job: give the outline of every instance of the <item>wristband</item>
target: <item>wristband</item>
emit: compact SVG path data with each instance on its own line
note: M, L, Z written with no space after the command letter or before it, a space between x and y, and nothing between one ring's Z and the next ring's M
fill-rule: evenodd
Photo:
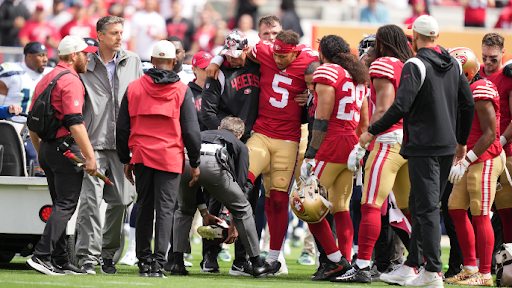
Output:
M204 217L209 214L209 211L207 210L203 213L201 213L201 217Z
M502 146L506 145L508 141L507 140L505 136L503 135L501 135L500 140L500 142Z
M202 204L197 205L197 209L200 210L207 209L207 207L205 203L200 203Z
M218 65L220 67L225 60L223 56L217 55L210 61L210 64L213 64L211 63Z
M474 152L472 151L474 150L470 150L467 154L467 156L466 154L467 158L470 160L470 164L471 163L477 160L478 158Z

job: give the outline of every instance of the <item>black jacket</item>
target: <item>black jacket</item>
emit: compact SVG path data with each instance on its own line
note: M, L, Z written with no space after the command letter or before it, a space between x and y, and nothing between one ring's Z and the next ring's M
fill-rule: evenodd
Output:
M249 164L249 158L248 149L245 144L240 141L233 133L224 129L219 130L209 130L201 132L201 139L202 143L207 143L223 145L227 148L229 155L229 166L232 172L236 177L236 181L243 190L245 184L247 180Z
M202 118L201 112L202 100L202 91L203 89L193 81L192 81L188 83L188 85L191 90L193 94L195 105L195 106L197 113L198 120L200 128L200 131L208 130L205 124L203 123Z
M180 108L180 122L182 134L182 138L188 154L190 166L195 168L199 166L200 162L200 133L196 110L194 106L193 97L191 90L187 88L184 100ZM126 164L130 163L131 158L128 143L130 135L130 119L127 96L127 90L123 97L121 104L116 127L116 139L117 153L122 163ZM152 78L153 82L157 85L165 85L174 83L180 81L179 77L174 71L152 68L145 73ZM173 161L171 158L169 161Z
M205 84L202 95L202 120L209 130L216 130L220 125L220 121L227 116L232 116L241 118L245 124L245 132L241 139L245 143L248 139L258 113L258 109L260 86L260 76L259 65L251 61L247 60L245 66L240 68L233 68L222 65L220 69L218 80L207 78Z
M457 143L465 145L471 129L474 112L474 102L469 84L458 61L450 55L444 48L440 47L442 54L428 48L421 48L418 52L417 56L410 59L404 64L395 101L382 118L369 127L368 130L371 134L376 135L385 131L402 118L404 119L404 141L400 152L404 157L411 156L443 156L454 155ZM457 122L460 124L457 130Z
M14 20L16 17L20 16L27 20L30 18L30 14L25 5L21 1L15 6L11 0L5 0L0 6L0 42L2 46L14 46L18 45L18 37L19 29L13 26Z

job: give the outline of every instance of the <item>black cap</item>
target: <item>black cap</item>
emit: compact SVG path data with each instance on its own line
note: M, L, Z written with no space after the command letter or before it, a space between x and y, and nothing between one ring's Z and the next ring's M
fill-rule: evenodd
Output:
M90 46L100 47L99 46L99 44L97 40L93 38L83 38L86 43Z

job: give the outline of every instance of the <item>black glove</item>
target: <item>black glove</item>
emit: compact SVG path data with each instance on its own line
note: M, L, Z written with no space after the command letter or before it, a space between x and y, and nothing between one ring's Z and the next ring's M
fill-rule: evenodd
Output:
M512 78L512 63L510 64L509 64L503 67L503 71L502 69L504 75Z

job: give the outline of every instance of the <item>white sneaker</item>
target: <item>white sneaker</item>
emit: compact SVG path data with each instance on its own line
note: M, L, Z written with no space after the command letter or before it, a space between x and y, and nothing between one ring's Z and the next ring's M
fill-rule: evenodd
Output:
M283 255L283 252L281 252L279 257L278 260L281 264L281 266L279 270L275 275L288 275L288 271L289 269L286 263L286 260Z
M193 267L193 263L190 262L185 260L185 257L184 259L184 266L187 267Z
M411 280L417 277L418 273L416 269L406 265L400 265L400 266L388 273L382 273L380 276L380 280L383 282L390 284L397 284L403 286L404 286L407 280Z
M138 260L137 258L134 250L130 249L130 247L129 247L124 255L119 262L120 266L121 265L135 266L138 262Z
M419 273L419 274L416 278L409 280L406 281L405 286L420 287L432 287L439 288L444 287L444 284L441 272L432 272L424 270Z

